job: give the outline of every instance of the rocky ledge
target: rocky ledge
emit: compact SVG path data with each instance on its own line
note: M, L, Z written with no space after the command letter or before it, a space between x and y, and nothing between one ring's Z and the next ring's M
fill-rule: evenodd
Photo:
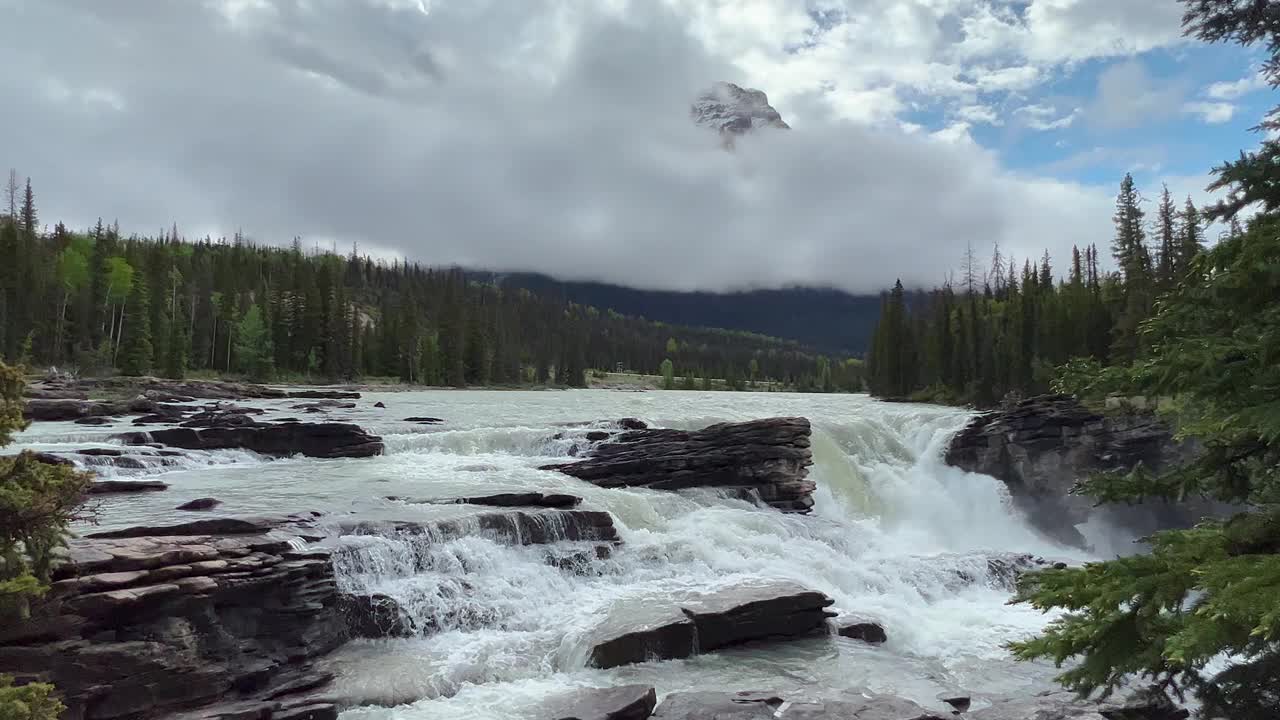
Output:
M714 425L698 431L647 428L630 430L609 435L586 451L586 459L578 462L543 466L604 487L643 487L670 491L704 486L750 495L784 512L808 512L813 505L812 494L816 484L807 478L808 468L812 463L809 420L801 417L786 417Z
M691 595L672 605L646 603L644 607L626 607L604 621L596 631L589 662L595 667L608 668L655 659L683 658L757 640L799 637L827 629L827 619L835 614L827 610L834 601L823 594L786 582L725 588L717 592Z
M1092 702L1079 700L1072 693L1060 692L1045 693L1031 698L997 699L981 710L964 714L956 706L967 706L968 698L952 698L938 701L937 707L929 708L898 696L852 692L827 692L821 698L774 692L709 690L672 693L656 704L655 688L643 685L629 685L611 688L588 688L573 691L546 701L542 716L559 720L755 720L949 720L958 715L975 720L1185 720L1189 713L1165 700L1141 693L1123 702Z
M980 415L952 439L945 456L946 463L967 471L990 475L1002 481L1028 517L1049 535L1073 545L1085 544L1075 527L1095 513L1092 499L1071 493L1076 481L1096 472L1128 471L1140 463L1154 471L1189 459L1194 449L1189 443L1176 443L1169 427L1149 413L1131 412L1114 415L1099 415L1067 395L1049 395L1026 399L1006 408ZM1107 509L1108 518L1141 533L1173 525L1184 525L1196 521L1208 508L1196 508L1188 515L1185 506L1153 502L1140 507Z
M378 532L413 533L428 543L477 531L498 541L526 544L581 540L617 543L618 537L608 513L560 510L532 511L493 511L437 523L322 523L313 515L212 518L177 524L103 531L70 542L65 560L55 569L53 586L24 622L0 626L0 673L15 675L18 681L52 681L68 707L64 720L139 719L176 716L230 720L322 720L336 717L337 705L312 693L332 678L313 669L313 662L353 637L386 637L420 632L389 597L349 595L339 590L334 567L339 554L362 551L327 539L343 534Z
M128 445L148 445L157 443L172 447L195 450L244 449L270 456L288 456L299 454L317 458L368 457L382 454L384 447L380 437L368 434L357 425L345 423L281 423L277 424L254 424L249 426L192 428L186 427L124 433L115 437Z

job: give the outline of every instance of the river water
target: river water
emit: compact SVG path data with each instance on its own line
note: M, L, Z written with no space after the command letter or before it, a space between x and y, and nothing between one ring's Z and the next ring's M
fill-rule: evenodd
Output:
M567 688L650 683L662 694L688 689L754 689L815 695L853 689L899 694L940 710L939 695L961 692L983 698L1049 689L1053 667L1012 662L1002 644L1038 631L1048 618L1027 607L1006 605L1010 592L987 562L1016 552L1069 560L1081 556L1038 535L1015 511L999 481L947 467L939 460L948 440L969 418L965 411L934 406L880 403L864 396L763 393L581 391L533 392L446 391L364 394L356 409L306 416L288 406L304 401L248 401L274 417L352 421L384 437L387 453L373 459L266 459L247 452L191 452L145 469L103 471L116 477L161 479L172 485L167 492L105 497L101 510L103 528L168 523L195 517L172 509L190 498L217 497L219 515L313 511L339 516L421 519L469 512L466 506L407 505L386 496L428 498L527 490L566 492L584 497L583 508L612 512L624 542L611 558L592 561L583 574L548 566L545 547L508 547L476 536L432 543L377 536L345 540L360 547L337 564L341 585L396 596L418 621L440 629L426 638L352 642L325 663L337 673L336 692L371 705L345 712L347 720L468 718L498 720L535 717L539 702ZM716 422L799 414L812 420L816 506L810 516L786 515L704 491L684 493L601 488L536 467L566 459L572 442L551 439L568 422L638 417L656 426L695 429ZM890 640L877 648L841 638L814 638L601 671L584 666L593 631L605 621L668 602L672 595L771 580L793 580L835 598L835 611L882 620ZM112 447L108 435L131 427L123 419L114 426L88 428L67 423L41 423L20 435L16 447L49 450ZM444 418L438 427L404 422L411 415Z

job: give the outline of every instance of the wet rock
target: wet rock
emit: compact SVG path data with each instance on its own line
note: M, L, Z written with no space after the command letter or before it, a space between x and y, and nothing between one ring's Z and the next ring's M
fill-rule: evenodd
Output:
M317 700L291 701L288 695L322 685L330 676L309 673L310 662L336 648L345 636L345 625L337 609L337 592L331 564L326 556L290 560L287 542L269 541L265 534L204 535L70 540L66 561L55 569L55 581L44 599L32 605L30 621L0 628L0 673L16 675L19 680L53 682L67 708L67 719L165 718L189 711L195 717L334 717L336 709L316 706ZM248 716L234 710L254 706Z
M1186 709L1178 707L1160 693L1140 692L1121 702L1101 702L1081 699L1074 693L1067 691L1049 691L1034 696L999 699L993 700L991 706L964 715L973 720L1024 720L1029 717L1038 720L1184 720L1191 714Z
M382 454L384 447L380 437L370 435L356 425L341 423L291 423L246 427L175 428L115 436L127 444L139 444L140 435L146 435L146 442L156 442L172 447L203 450L230 449L245 449L271 456L289 456L297 454L318 458L367 457Z
M547 564L578 575L600 575L599 568L593 566L597 560L609 560L612 556L612 548L608 545L597 545L592 548L583 550L575 550L571 549L567 551L555 550L548 551L546 558Z
M24 388L23 395L26 399L45 400L88 400L88 395L84 391L47 386L39 384L32 384Z
M990 475L1004 482L1017 504L1044 534L1071 545L1084 546L1085 542L1075 526L1100 513L1110 522L1142 535L1166 527L1187 526L1216 511L1211 504L1168 503L1154 500L1140 505L1094 509L1092 499L1070 492L1078 479L1093 473L1130 470L1139 464L1156 471L1188 460L1195 453L1195 444L1174 442L1170 428L1150 413L1100 415L1066 395L1046 395L1027 399L1003 409L978 416L952 439L945 456L946 462L963 470Z
M651 716L657 703L655 687L644 685L628 685L610 688L596 688L580 689L548 701L548 709L544 716L558 720L645 720Z
M362 397L360 392L348 391L333 391L305 390L303 391L292 391L287 393L288 398L310 399L347 400L354 399L359 399Z
M758 640L795 638L824 629L831 613L826 609L834 602L825 595L787 582L726 588L711 594L691 594L666 607L631 608L609 617L597 631L598 637L590 654L590 662L594 667L607 668L654 659L680 658Z
M863 641L870 644L880 644L887 641L887 634L883 627L880 623L873 620L862 618L842 618L837 624L837 634L844 637Z
M179 505L174 509L186 511L201 511L211 509L221 504L221 501L214 498L198 498Z
M374 404L375 409L376 408L384 409L387 407L386 406L383 402L379 401Z
M930 711L911 701L893 696L866 696L848 693L832 699L814 700L799 698L786 698L776 693L749 691L736 693L717 691L696 691L671 694L664 699L652 716L656 720L757 720L775 720L780 717L790 720L936 720L951 720L950 716Z
M785 512L809 512L813 503L811 495L816 485L806 477L812 461L810 446L810 422L804 418L771 418L746 422L714 425L699 431L660 429L629 430L590 449L586 459L578 462L545 466L541 469L558 471L603 487L646 487L655 489L676 490L697 487L709 487L755 493L763 502Z
M135 493L140 492L163 491L169 489L169 484L161 481L130 481L108 480L98 480L93 483L86 492L90 494Z
M950 706L958 713L963 713L968 711L971 706L971 697L965 696L942 694L938 699Z
M427 417L409 417L404 419L404 422L412 422L420 424L439 424L444 422L444 419L433 417Z
M118 457L123 455L123 450L112 448L88 448L75 451L80 455L89 456Z
M30 399L25 403L24 418L34 421L68 421L91 417L111 416L125 414L128 409L124 406L112 403L70 399Z
M98 426L111 424L114 420L110 417L101 416L80 417L73 421L75 424L93 426Z
M30 456L37 461L45 464L71 467L75 467L75 462L71 459L67 457L47 452L30 452Z
M452 503L482 505L500 507L535 507L565 509L575 507L582 502L582 498L566 494L546 494L538 492L526 493L503 493L491 495L460 498L440 501L446 503Z
M265 533L293 522L293 518L285 516L262 516L260 517L234 517L205 519L160 526L137 526L116 530L91 533L84 536L93 539L137 538L155 536L164 537L197 536L204 535L241 535Z
M386 637L410 637L416 634L416 628L413 621L396 600L384 594L358 595L343 594L339 598L339 609L346 623L347 629L351 637L375 639Z
M339 532L343 535L362 535L395 533L409 535L426 535L441 542L471 535L483 536L499 543L519 545L538 545L564 541L617 543L621 540L609 512L596 511L546 509L542 510L512 510L501 512L487 512L432 522L384 520L352 520L339 523Z

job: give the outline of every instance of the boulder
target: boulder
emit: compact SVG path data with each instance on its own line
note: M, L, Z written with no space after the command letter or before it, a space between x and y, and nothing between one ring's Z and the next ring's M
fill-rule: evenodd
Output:
M178 506L174 509L186 511L201 511L211 509L221 504L221 501L214 498L200 498L189 501Z
M873 620L860 618L849 618L840 620L837 624L837 634L844 637L863 641L870 644L880 644L887 641L887 634L881 624Z
M416 634L417 630L414 622L395 599L383 594L360 595L344 594L339 597L339 609L346 623L347 631L351 637L375 639L386 637L410 637Z
M271 456L289 456L297 454L320 458L367 457L382 454L384 447L380 437L370 435L356 425L341 423L288 423L247 427L176 428L156 430L146 433L132 433L116 437L129 445L155 442L178 448L204 450L229 449L245 449Z
M240 535L261 534L291 524L297 520L291 516L262 516L258 517L232 517L203 519L162 526L137 526L109 531L103 531L87 534L85 538L98 539L138 538L155 536L162 537L174 537L212 535Z
M409 417L404 419L404 422L412 422L420 424L439 424L444 422L444 420L440 418L424 416L420 417L414 416L416 417Z
M114 403L72 399L28 399L24 409L24 418L34 421L69 421L92 417L108 416L125 414L126 408Z
M169 489L169 484L161 481L130 481L108 480L99 480L92 483L86 493L91 494L134 493L140 492L163 491Z
M1076 481L1093 473L1130 470L1139 464L1156 471L1187 461L1195 453L1195 443L1175 441L1170 428L1150 413L1132 412L1102 416L1067 395L1046 395L1023 400L1005 408L978 416L951 440L945 456L946 463L967 471L990 475L1005 483L1016 504L1043 533L1069 545L1082 546L1086 543L1074 526L1101 512L1110 523L1129 528L1139 536L1164 527L1188 526L1216 509L1208 503L1173 503L1151 500L1140 505L1095 509L1092 499L1071 493Z
M386 405L383 402L379 401L374 404L375 409L376 408L386 409Z
M806 418L793 417L714 425L699 431L660 429L627 430L587 450L587 458L578 462L543 466L545 470L558 471L603 487L642 487L669 490L703 487L719 488L751 495L782 511L806 513L812 508L815 483L806 478L812 459L810 447L810 423Z
M114 420L110 417L102 416L90 416L88 417L82 417L78 418L73 421L75 424L93 426L98 426L111 424Z
M1190 716L1190 712L1177 706L1161 693L1141 691L1124 700L1116 702L1103 702L1081 699L1074 693L1067 691L1050 691L1027 697L1006 698L993 700L990 706L964 715L973 720L1024 720L1029 717L1038 720L1184 720Z
M320 400L314 402L297 404L290 406L290 409L297 410L302 410L308 412L319 412L332 409L353 409L357 407L355 403L335 400Z
M630 608L606 619L598 630L590 654L590 665L607 668L654 659L684 658L699 652L708 652L753 641L801 637L825 628L832 600L825 595L788 582L777 582L732 587L708 594L693 594L679 599L671 606L648 605L644 608Z
M548 709L543 715L554 720L645 720L651 716L657 703L656 689L647 685L627 685L618 687L581 689L547 701Z
M696 691L674 693L666 697L652 716L656 720L775 720L780 717L789 720L933 720L951 720L950 713L933 712L907 699L885 695L868 697L860 694L847 693L828 699L785 698L778 693L747 691L738 693L719 691Z

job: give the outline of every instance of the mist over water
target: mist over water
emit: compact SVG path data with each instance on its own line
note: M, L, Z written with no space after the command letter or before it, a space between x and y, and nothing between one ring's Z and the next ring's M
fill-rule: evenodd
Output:
M965 411L931 406L881 403L862 396L675 392L434 392L365 394L357 410L332 414L385 436L387 455L359 460L265 459L248 452L185 453L165 466L110 470L117 476L162 479L171 490L103 500L104 527L191 519L173 507L197 496L221 499L218 515L312 511L409 520L466 515L474 507L405 504L385 497L432 498L526 490L582 495L585 508L612 512L624 543L606 560L589 555L590 545L507 546L482 537L346 537L335 559L342 587L391 595L432 635L417 638L352 642L326 662L339 675L334 688L339 695L384 706L349 710L346 718L511 720L536 716L538 702L568 688L641 682L656 685L660 694L687 689L801 690L813 696L852 688L892 692L938 708L937 694L962 691L981 697L1045 689L1053 668L1012 662L1002 644L1037 631L1049 619L1030 608L1008 606L1008 580L988 563L1019 552L1066 559L1076 554L1035 533L1013 509L1001 482L944 466L940 459L948 439L969 419ZM814 424L812 477L818 483L813 514L787 515L704 490L684 493L602 488L536 467L568 458L574 441L553 439L563 423L637 417L657 426L695 429L709 424L781 415L806 415ZM639 618L687 594L770 580L790 580L828 594L841 614L871 616L884 624L890 640L879 648L840 638L816 638L740 648L679 661L652 662L604 671L585 668L593 633L622 619ZM126 428L47 423L22 433L19 446L48 451L111 445L106 436ZM252 402L273 417L296 416L285 401ZM587 550L571 571L548 564L548 554L563 558ZM446 419L442 426L421 426L400 419L424 414Z

